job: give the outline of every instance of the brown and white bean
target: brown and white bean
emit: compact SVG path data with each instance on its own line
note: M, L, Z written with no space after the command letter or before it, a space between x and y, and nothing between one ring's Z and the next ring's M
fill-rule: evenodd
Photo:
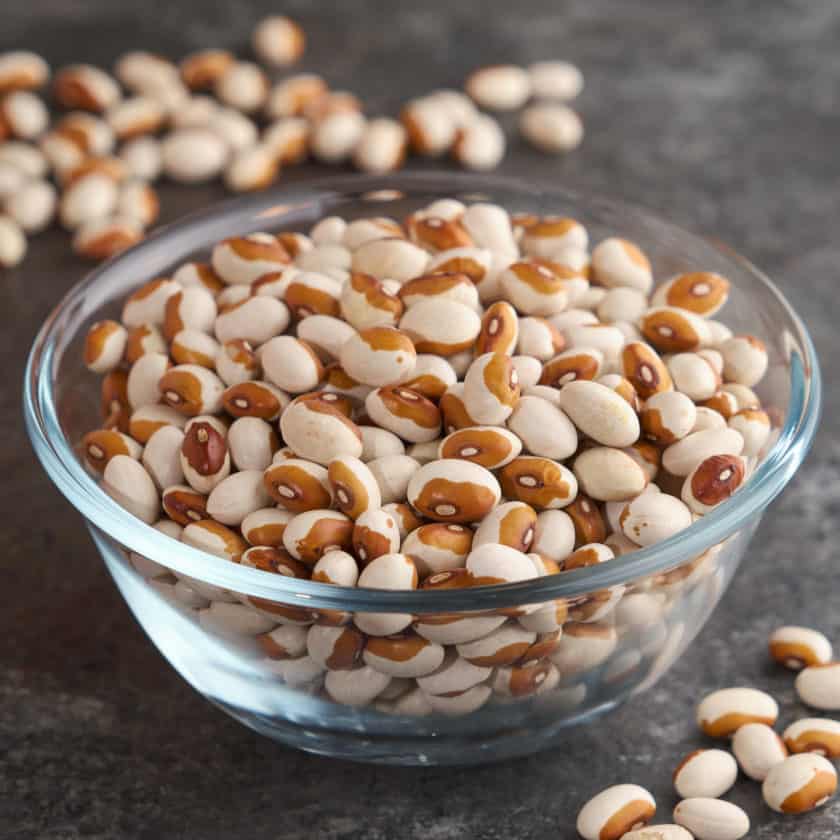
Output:
M404 331L388 326L375 326L366 328L352 335L341 347L339 360L345 372L359 382L376 387L394 384L405 380L413 371L416 363L417 353L411 338Z
M641 426L646 438L659 445L670 446L690 434L696 422L696 405L686 394L679 391L664 391L655 394L646 401L640 414Z
M824 665L832 662L833 650L831 643L825 635L818 631L810 628L794 626L783 626L774 631L771 635L769 641L769 651L772 658L777 662L794 671L799 671L806 667L814 665Z
M652 795L642 787L631 784L619 784L606 789L588 801L580 811L577 818L577 831L584 840L618 840L631 830L639 828L650 822L656 811L656 804Z
M762 723L772 727L778 716L778 705L774 699L764 692L749 688L730 688L716 691L705 697L697 707L697 722L701 729L710 737L723 738L731 736L742 726L748 723Z
M782 736L785 745L790 752L796 754L805 752L816 753L834 759L840 757L840 721L822 718L808 718L799 720L787 727Z
M812 752L807 752L790 756L770 769L762 785L762 793L765 803L776 812L787 814L802 814L820 807L833 797L837 788L837 773L833 764L823 756Z

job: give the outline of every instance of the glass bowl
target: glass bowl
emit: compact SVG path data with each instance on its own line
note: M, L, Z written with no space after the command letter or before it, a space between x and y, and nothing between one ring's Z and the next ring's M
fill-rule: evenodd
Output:
M253 729L306 751L358 760L405 764L475 763L538 751L563 738L564 729L600 716L653 684L680 656L704 624L730 582L766 507L797 471L812 440L819 418L820 376L812 342L797 315L770 281L737 254L626 204L496 177L425 173L387 177L348 177L277 189L208 209L166 228L92 273L68 293L45 323L35 341L25 374L24 403L27 427L37 455L56 486L82 514L105 563L140 624L170 663L206 698ZM323 215L402 217L441 196L496 202L509 210L574 216L587 226L593 241L615 232L640 244L650 257L658 281L678 271L715 270L732 280L732 294L721 318L735 330L757 334L767 344L771 365L758 390L776 429L747 487L717 509L667 541L595 566L515 584L481 588L407 592L346 588L291 578L243 566L185 545L140 522L110 498L79 461L76 447L83 434L99 425L99 382L81 363L84 337L91 323L119 312L120 302L139 284L207 251L218 239L257 231L306 230ZM395 613L446 645L444 663L429 677L387 677L369 666L347 668L344 659L328 672L301 653L300 644L310 626L344 626L357 613ZM466 665L451 643L471 640L541 609L547 626L567 618L560 638L540 635L523 663L496 666ZM418 651L405 642L387 669L407 674L421 670ZM277 645L258 638L280 626Z

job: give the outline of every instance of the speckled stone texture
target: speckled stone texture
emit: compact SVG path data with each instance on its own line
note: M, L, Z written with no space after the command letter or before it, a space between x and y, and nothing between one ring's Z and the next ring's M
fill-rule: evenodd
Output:
M139 630L106 574L79 517L45 478L26 442L20 415L19 383L27 347L54 302L86 269L68 253L66 235L57 231L39 237L21 268L1 275L0 307L7 321L0 335L7 384L0 392L4 419L0 588L0 836L11 838L423 838L572 838L577 810L588 797L607 784L633 780L653 790L666 820L675 801L669 775L683 753L702 744L693 725L693 705L706 691L733 684L757 684L780 697L785 723L805 712L793 699L792 678L767 664L764 650L767 633L781 621L818 625L840 644L835 577L840 453L836 419L840 411L838 313L840 138L840 6L832 0L706 2L556 2L316 2L43 0L7 0L0 10L0 49L32 47L56 65L80 59L109 66L123 49L147 48L177 57L190 49L216 45L245 50L250 29L261 13L279 8L303 21L312 44L303 66L321 71L337 86L357 90L374 111L394 111L402 100L437 86L456 85L472 67L484 63L566 57L583 67L588 85L579 103L588 131L583 147L566 158L543 158L514 139L502 172L625 197L735 246L769 273L793 299L812 332L825 364L826 410L816 449L783 498L772 507L726 599L682 661L654 689L600 723L570 733L566 744L535 757L477 769L385 769L331 761L296 753L251 733L200 698L170 669ZM831 840L840 836L840 802L802 819L779 819L762 806L757 785L741 780L731 795L753 819L752 838ZM167 220L223 196L221 188L162 188ZM289 180L309 177L313 169L289 172Z

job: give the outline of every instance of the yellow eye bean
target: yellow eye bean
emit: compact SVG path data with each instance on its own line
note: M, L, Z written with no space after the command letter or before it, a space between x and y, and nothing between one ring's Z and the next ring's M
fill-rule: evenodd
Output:
M834 796L837 786L837 773L833 765L823 756L813 753L803 753L790 756L770 769L762 785L762 793L765 803L776 812L788 814L802 814L821 806Z
M631 830L645 825L652 819L656 811L656 804L651 794L643 788L633 784L620 784L606 789L588 801L577 815L577 831L584 840L618 840Z

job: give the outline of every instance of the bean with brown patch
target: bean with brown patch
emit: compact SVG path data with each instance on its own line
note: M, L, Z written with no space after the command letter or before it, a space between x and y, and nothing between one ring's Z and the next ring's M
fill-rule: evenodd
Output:
M102 381L100 391L100 408L104 428L118 428L120 432L128 433L131 414L131 407L128 400L127 391L128 375L126 371L115 369L106 374Z
M53 96L60 106L67 109L78 109L101 113L119 102L121 96L119 87L113 78L100 69L88 64L73 64L65 67L58 72L53 81Z
M439 435L441 423L440 411L434 403L412 389L402 386L379 387L370 393L365 400L365 408L370 418L379 426L394 433L404 440L419 443L435 440Z
M115 429L99 429L87 433L82 439L81 446L86 463L98 472L103 472L109 461L116 455L126 455L136 460L140 458L142 451L142 446L132 438Z
M297 458L290 458L268 467L264 474L264 484L271 498L285 509L293 513L302 513L306 511L327 508L332 504L332 497L326 468L313 462Z
M467 247L452 249L439 253L431 258L426 270L431 273L443 272L448 273L462 273L467 275L476 285L481 300L487 300L486 296L482 296L483 288L493 284L488 281L492 266L492 252L479 248L471 248Z
M599 507L591 498L579 492L574 500L564 508L564 512L571 518L574 528L576 546L594 542L603 542L607 536L606 523Z
M462 567L472 547L473 541L473 532L465 526L453 523L429 523L412 530L403 540L400 551L413 559L421 577L426 577L437 573Z
M205 333L194 329L183 329L174 336L170 345L169 352L176 365L194 364L215 371L215 361L220 349L219 344L212 337Z
M670 446L690 434L696 422L696 406L688 396L678 391L663 391L655 394L645 402L640 415L642 430L648 439L659 445Z
M472 426L452 432L441 441L438 450L438 458L452 458L470 461L491 470L501 468L518 456L522 448L522 443L516 434L506 429L493 426Z
M726 278L713 272L697 271L677 275L658 287L651 299L653 306L671 306L690 311L707 318L713 317L727 302L731 284Z
M531 456L519 456L501 469L499 475L502 490L506 498L519 500L538 510L561 508L567 507L577 496L578 484L574 474L561 464L546 458Z
M260 381L247 381L229 386L222 394L222 404L225 411L233 417L256 417L268 421L275 420L289 403L289 397L279 389L269 383Z
M404 539L409 533L424 524L425 520L416 513L407 503L395 502L383 504L382 510L386 513L394 518L400 539Z
M414 242L432 253L444 251L460 247L471 247L475 244L459 219L448 219L439 217L414 214L407 219L406 228L409 238Z
M376 326L363 329L348 339L341 348L339 360L346 373L357 381L374 387L390 385L404 380L414 369L417 357L415 346L407 334L390 326Z
M656 804L651 794L643 788L632 784L620 784L608 788L589 800L579 813L577 820L577 831L584 840L618 840L625 834L650 822L656 811Z
M195 416L201 414L213 414L222 407L222 396L225 389L223 383L212 371L197 365L188 364L175 366L166 372L159 380L158 389L165 403L185 416Z
M329 315L335 317L339 316L340 310L341 283L330 276L312 271L306 271L294 275L288 285L283 299L295 318L301 319L316 314Z
M790 752L795 754L809 752L818 754L833 759L840 757L840 721L823 718L807 718L798 720L786 728L783 734L784 743Z
M537 513L530 505L519 501L511 501L498 506L483 519L476 530L473 542L474 546L490 543L506 545L526 553L530 551L534 538L537 519Z
M802 753L790 757L771 768L762 786L762 793L765 803L776 812L788 814L802 814L822 806L835 794L837 787L837 773L833 765L825 757L812 753Z
M708 328L702 318L692 312L671 306L652 307L642 318L639 325L643 336L660 352L673 353L695 351L708 342L709 335Z
M462 428L475 427L479 424L470 415L465 405L463 396L464 388L463 383L458 382L448 387L439 400L439 408L441 413L444 429L448 434Z
M826 664L832 661L833 651L831 643L824 634L811 628L792 626L785 626L779 628L772 633L769 640L769 651L772 658L777 662L792 670L798 671L805 667Z
M273 660L297 659L306 653L306 641L307 629L294 625L282 625L267 633L258 635L256 639L266 657Z
M349 550L352 544L353 522L346 516L338 511L322 510L310 510L295 516L287 526L283 535L283 545L294 558L300 560L310 566L314 566L323 555L331 550Z
M264 508L253 512L246 516L241 525L242 534L249 544L256 546L269 546L277 548L282 547L282 537L286 527L294 516L291 512L272 508Z
M192 422L187 426L180 452L180 461L184 476L192 488L203 494L209 494L219 482L230 474L231 462L226 439L209 421Z
M454 300L475 310L479 311L479 299L475 285L469 276L460 272L436 272L415 278L402 285L397 293L405 308L409 308L414 305L428 299L439 298Z
M523 658L536 640L536 634L525 630L515 623L507 623L480 639L457 645L456 650L463 658L474 665L488 667L512 665Z
M489 306L482 315L480 331L475 343L474 352L476 356L494 352L510 355L514 354L519 338L519 319L515 309L511 304L505 301L497 301Z
M182 290L180 284L168 278L157 278L146 283L131 294L124 302L121 317L122 324L129 328L136 327L147 323L155 325L162 325L165 319L166 305L169 298Z
M743 484L746 479L746 466L743 457L731 455L714 455L702 461L689 475L683 484L682 499L695 513L706 514L732 496Z
M487 353L478 357L470 366L465 377L463 397L467 411L479 424L500 425L511 415L520 397L520 387L516 370L509 356L501 353Z
M497 694L518 698L522 698L534 695L550 689L559 682L559 674L556 668L550 661L540 660L511 666L499 666L495 671L492 683L494 689Z
M128 432L138 442L145 445L158 430L165 426L174 426L180 429L185 426L185 417L168 406L160 404L153 404L140 407L130 415Z
M167 353L167 347L166 342L159 328L153 324L145 323L132 328L128 331L124 353L124 361L132 365L142 356L148 353Z
M371 470L360 459L347 455L335 457L330 463L328 470L328 480L337 508L352 519L355 520L366 511L380 508L382 500L379 486Z
M117 367L122 359L128 336L126 329L120 324L112 320L104 320L93 324L86 335L84 351L84 362L87 368L95 373L105 374Z
M509 265L500 275L500 283L505 296L521 314L548 316L564 311L568 304L568 295L565 282L567 278L550 269L546 265L528 261L520 261ZM569 278L577 275L569 269Z
M291 557L284 549L272 546L265 546L259 545L247 549L242 555L240 561L241 565L289 577L304 579L309 577L309 570L305 565Z
M657 393L671 390L673 386L670 374L665 364L653 348L643 342L630 342L622 349L621 362L623 375L633 386L641 399L646 400Z
M407 497L410 504L423 515L435 521L460 523L479 521L498 503L501 493L498 481L488 470L474 463L453 459L443 459L425 464L413 475L408 484Z
M362 656L365 663L379 672L393 677L406 679L422 677L435 672L444 661L445 651L444 646L428 640L409 630L398 634L380 637L372 637L367 640Z
M778 706L775 700L764 692L749 688L730 688L716 691L706 696L697 707L697 720L700 727L708 736L719 738L729 737L741 726L753 722L763 723L772 727L778 716Z
M220 278L227 284L240 284L249 285L263 275L273 272L280 272L291 260L290 255L279 241L271 234L258 232L244 236L226 239L215 246L212 253L212 267Z
M315 625L309 629L307 637L307 653L315 662L332 671L352 668L360 658L365 645L365 636L354 627L349 626L341 627L328 627Z
M603 355L599 350L592 348L574 348L562 352L545 363L538 384L560 388L572 381L596 379L599 375L604 362Z
M234 562L239 562L241 555L247 550L248 545L236 531L210 518L206 518L199 521L191 521L186 524L181 536L181 541L192 546Z
M544 216L531 218L523 230L522 245L523 249L529 256L552 258L567 251L587 251L589 238L585 227L574 218L555 216Z
M388 281L381 281L367 274L359 272L352 272L341 293L340 302L341 316L357 330L378 326L396 326L404 310L404 301L389 288Z
M383 509L371 509L361 514L356 520L353 528L352 539L353 550L359 562L363 566L380 556L397 552L400 547L401 538L397 517L392 513Z
M197 522L207 518L206 506L207 498L206 494L200 493L185 485L177 485L165 489L162 494L162 506L166 514L174 521L181 525L185 526L193 522Z

